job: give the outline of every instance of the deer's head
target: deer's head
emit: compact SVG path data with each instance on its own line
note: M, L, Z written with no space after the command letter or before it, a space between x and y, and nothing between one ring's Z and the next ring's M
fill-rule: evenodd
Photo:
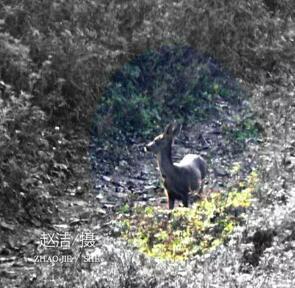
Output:
M164 132L154 138L154 140L147 144L145 148L145 150L157 154L166 149L170 147L174 138L178 135L181 129L181 125L176 123L177 122L173 122L169 124L165 128Z

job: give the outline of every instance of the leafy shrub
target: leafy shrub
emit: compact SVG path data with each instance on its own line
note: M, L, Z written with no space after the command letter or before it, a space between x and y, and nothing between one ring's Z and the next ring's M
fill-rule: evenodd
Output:
M225 134L225 136L229 139L242 147L245 145L247 140L257 140L262 134L263 130L261 126L257 120L255 119L254 115L238 115L236 118L234 123L227 123L229 124L223 126L223 130Z
M52 215L55 210L54 202L49 196L58 193L55 185L62 183L65 179L69 177L69 170L67 166L62 164L65 159L66 150L57 148L63 147L66 141L63 134L57 129L47 127L48 116L37 105L32 105L31 101L32 95L22 92L18 95L11 87L3 82L0 83L5 88L1 91L0 106L0 208L1 214L8 218L12 216L20 221L26 221L38 226L51 221Z
M210 58L202 55L188 47L166 46L154 51L150 51L136 57L128 63L123 66L113 77L98 105L97 117L94 123L100 122L104 115L108 115L111 117L112 127L124 133L129 132L135 134L144 135L156 128L162 123L177 118L188 120L197 119L198 121L206 119L213 113L218 112L217 105L218 101L222 101L237 102L241 99L242 93L238 86L220 67L217 63Z
M236 186L226 193L215 192L207 199L195 203L191 209L187 208L176 208L171 212L151 207L137 207L128 209L126 205L120 209L118 219L122 237L126 239L131 243L138 247L140 251L150 256L162 259L179 260L183 260L197 254L203 254L215 248L226 241L237 225L241 224L244 220L243 212L251 205L252 194L255 189L258 179L256 172L252 172L248 177L246 181L239 181Z
M13 83L16 90L19 91L22 89L25 90L29 88L29 75L31 63L31 60L29 56L29 47L24 45L17 40L6 33L0 33L0 79L1 79L8 83Z
M0 194L1 204L5 203L1 209L4 214L7 210L18 211L21 206L22 199L26 197L25 190L26 183L38 182L32 174L28 175L29 169L29 163L34 158L36 145L39 140L38 135L42 129L42 125L46 119L45 113L35 106L31 106L29 100L30 96L26 94L22 94L17 98L11 89L8 85L3 93L4 98L10 98L5 101L0 100L0 172L1 192ZM36 125L38 122L38 128Z

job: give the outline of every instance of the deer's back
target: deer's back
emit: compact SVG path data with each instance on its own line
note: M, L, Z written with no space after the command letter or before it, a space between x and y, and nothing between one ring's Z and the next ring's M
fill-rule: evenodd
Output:
M201 156L194 154L189 154L185 156L184 157L179 163L175 163L175 165L181 169L193 170L194 171L199 170L201 177L202 180L206 176L207 170L207 165L205 160ZM198 173L197 173L198 175L200 174Z

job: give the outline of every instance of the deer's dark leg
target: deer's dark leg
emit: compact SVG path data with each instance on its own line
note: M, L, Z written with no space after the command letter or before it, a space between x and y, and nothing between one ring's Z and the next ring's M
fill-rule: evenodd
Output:
M168 209L170 209L170 210L174 208L174 205L175 199L171 193L169 193L166 189L166 193L167 199Z
M205 181L201 180L199 193L202 194L203 194L203 190L204 182Z
M201 200L202 199L206 198L207 194L207 191L204 191L204 180L203 178L200 185L200 189L198 193L198 194Z
M168 204L168 209L172 210L174 208L174 204L175 200L173 198L169 197Z
M188 207L188 195L184 195L182 198L182 202L184 207Z

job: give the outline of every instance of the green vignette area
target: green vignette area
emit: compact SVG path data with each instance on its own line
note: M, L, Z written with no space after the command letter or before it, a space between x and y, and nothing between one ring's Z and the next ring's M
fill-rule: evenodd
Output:
M225 71L214 59L187 46L163 46L157 50L149 50L137 56L129 62L123 65L112 77L98 103L98 107L93 122L94 126L93 135L96 142L104 136L111 139L121 139L136 135L146 138L154 133L160 128L162 123L180 118L181 122L206 121L222 111L222 103L239 103L247 94L241 88L238 82Z

